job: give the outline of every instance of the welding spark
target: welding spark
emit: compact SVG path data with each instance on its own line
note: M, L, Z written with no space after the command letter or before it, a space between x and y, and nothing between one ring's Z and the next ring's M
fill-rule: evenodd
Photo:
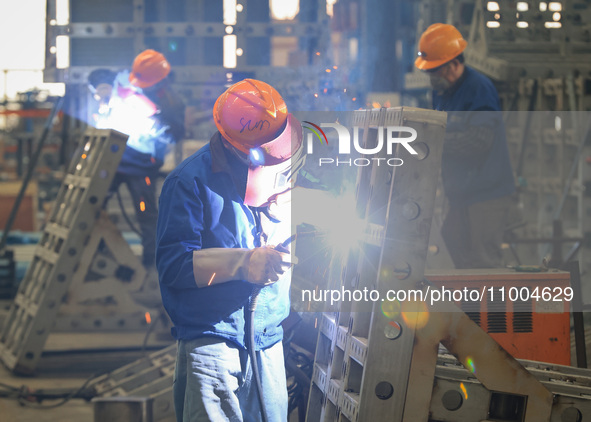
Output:
M141 201L140 204L140 208L141 212L144 212L146 209L146 205L144 201Z
M466 400L468 399L468 395L467 390L463 382L460 385L460 387L462 391L464 394L464 396Z
M216 276L216 273L214 272L211 277L207 285L209 286L211 285L213 281L215 276Z
M152 320L151 322L151 316L149 312L146 312L145 315L145 319L147 324L151 324Z
M151 180L147 175L145 178L145 182L147 186L151 186Z

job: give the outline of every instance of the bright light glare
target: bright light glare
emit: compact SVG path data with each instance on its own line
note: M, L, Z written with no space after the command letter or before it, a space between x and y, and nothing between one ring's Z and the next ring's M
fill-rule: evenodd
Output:
M556 116L555 119L555 129L556 131L560 131L562 127L561 117L560 116Z
M472 373L476 373L476 366L474 360L471 356L468 356L466 359L465 367Z
M270 11L272 19L281 20L292 20L296 17L299 12L299 0L270 0Z
M539 9L541 12L545 12L547 10L548 6L546 2L541 2L539 5Z
M252 163L259 166L264 164L264 156L260 148L252 148L250 151L250 157L251 163Z
M561 13L557 12L556 11L553 15L553 20L556 21L560 21L561 17Z
M518 2L517 5L517 11L522 12L528 11L529 7L529 6L527 2Z
M57 25L68 25L70 21L69 8L69 0L56 0L56 21Z
M352 36L349 40L349 46L348 46L350 61L356 61L358 56L359 50L359 42L358 38Z
M153 144L149 142L144 142L145 136L155 136L162 133L166 127L159 127L153 117L155 111L153 107L135 95L124 98L118 97L112 97L110 102L111 112L108 114L98 116L96 124L96 128L111 128L130 136L126 144L141 152L153 154Z
M545 27L551 29L555 29L563 27L561 26L563 25L559 22L545 22Z
M228 68L236 68L237 64L236 50L237 46L237 39L236 35L225 35L223 38L223 67Z
M359 245L364 235L365 225L363 220L358 217L356 210L356 201L353 192L346 192L338 196L325 191L299 188L292 189L292 224L296 226L304 223L314 226L320 234L326 235L326 241L335 253L345 253L349 250Z
M500 26L500 22L496 21L488 21L487 23L487 27L490 28L499 28Z
M550 2L548 6L548 9L553 12L558 12L562 11L562 4L559 2Z
M494 1L489 1L487 4L487 10L493 12L499 11L500 9L498 2Z
M236 0L223 0L223 23L226 25L236 25L237 21L237 9Z
M61 83L43 83L43 72L40 70L36 71L22 70L9 70L5 73L0 74L0 98L15 99L19 92L24 92L39 88L42 91L46 91L49 95L56 96L63 96L65 93L65 84Z
M517 27L520 28L528 28L529 25L528 22L522 21L518 21L516 24Z
M336 4L337 0L326 0L326 12L329 17L333 17L334 11L334 4Z
M70 47L69 36L65 35L60 35L56 37L56 68L60 69L64 69L69 67L70 63Z

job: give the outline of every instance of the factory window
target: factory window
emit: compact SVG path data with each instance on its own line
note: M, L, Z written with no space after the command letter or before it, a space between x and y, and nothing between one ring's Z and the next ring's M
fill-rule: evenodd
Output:
M489 1L487 4L487 10L493 12L499 11L500 10L499 3L494 1Z
M271 17L276 20L292 20L298 15L299 11L299 0L270 0L270 7Z

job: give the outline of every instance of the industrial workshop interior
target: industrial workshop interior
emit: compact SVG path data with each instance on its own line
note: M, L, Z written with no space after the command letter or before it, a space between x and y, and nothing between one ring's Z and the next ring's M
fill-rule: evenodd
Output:
M2 0L0 77L0 422L219 422L591 422L591 192L591 64L591 0L20 0Z

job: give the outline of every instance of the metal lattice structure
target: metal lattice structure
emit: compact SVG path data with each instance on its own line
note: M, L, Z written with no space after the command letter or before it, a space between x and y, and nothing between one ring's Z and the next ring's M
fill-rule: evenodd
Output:
M55 0L49 0L47 12L47 41L44 79L49 82L64 82L75 90L82 86L75 96L79 106L86 107L83 100L88 96L86 85L88 73L97 68L108 68L116 72L130 68L134 57L148 47L161 52L166 56L174 71L174 83L178 91L200 110L210 110L215 100L225 89L227 83L249 77L264 80L280 90L287 101L309 92L318 92L318 79L325 74L325 57L316 56L316 51L325 51L329 40L329 28L325 2L314 0L301 3L299 12L293 20L274 19L269 0L246 0L232 3L203 0L156 1L144 0L110 0L100 3L89 0L63 3ZM232 56L235 63L224 62L224 51L228 49L228 41L238 53ZM300 105L292 105L290 109L297 110ZM68 59L61 62L62 55Z
M496 392L489 390L475 380L474 375L464 367L451 355L443 354L438 357L432 398L429 410L431 417L435 420L486 420L499 415L502 411L504 397ZM519 362L530 374L553 394L553 403L551 412L545 416L545 420L553 422L572 421L584 421L591 416L591 403L589 399L591 384L590 370L524 360L519 360Z
M114 131L89 129L83 137L79 151L73 158L45 228L41 239L35 250L34 256L20 285L16 296L11 306L0 335L0 358L8 368L16 372L32 373L40 357L46 340L51 331L61 304L79 267L86 243L92 232L125 147L127 136Z
M360 208L364 209L363 217L366 224L366 236L360 252L351 252L348 257L333 256L327 285L320 288L338 289L342 287L356 290L375 289L385 298L388 289L404 290L413 287L421 289L437 178L439 173L446 115L441 112L402 108L355 112L354 125L368 129L389 126L409 126L417 130L420 152L418 156L412 156L399 149L396 154L405 161L395 172L384 166L362 167L357 182L357 200ZM416 321L402 322L381 311L381 303L370 304L359 302L336 304L321 317L307 416L307 421L379 421L387 414L391 420L401 420L409 382L408 375L410 369ZM388 158L384 151L379 157Z
M67 295L63 298L52 332L68 332L129 331L145 331L147 324L145 313L161 306L158 293L156 275L146 278L147 272L140 260L134 253L117 228L103 211L95 223L95 226L85 244L79 264L73 277ZM147 307L137 302L132 295L141 290L146 295L151 292L153 297Z
M99 376L89 383L88 388L93 390L96 395L104 406L109 406L110 403L115 404L119 401L132 400L138 397L144 397L148 400L153 421L159 421L167 418L174 417L174 410L172 388L173 390L173 379L175 368L177 346L175 344L150 354L143 358L122 367L105 375Z

